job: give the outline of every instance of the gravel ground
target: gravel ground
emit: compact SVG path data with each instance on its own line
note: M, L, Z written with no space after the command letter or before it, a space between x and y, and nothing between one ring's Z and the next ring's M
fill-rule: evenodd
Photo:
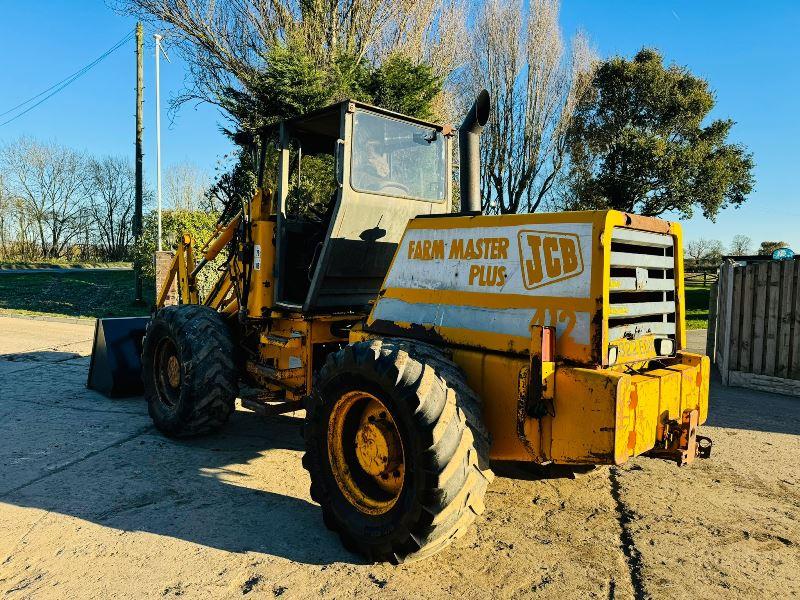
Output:
M93 331L91 326L0 317L0 593L9 598L283 597L498 598L629 598L790 597L800 595L800 400L712 385L711 417L703 432L715 440L713 459L679 469L672 463L640 458L620 468L598 468L583 474L562 470L537 475L515 467L502 470L488 492L485 513L465 536L431 560L405 566L369 565L344 550L322 523L319 509L308 496L308 478L299 461L302 453L298 416L263 419L239 408L223 434L192 441L171 442L153 430L141 399L109 400L84 388ZM701 347L705 331L692 334Z

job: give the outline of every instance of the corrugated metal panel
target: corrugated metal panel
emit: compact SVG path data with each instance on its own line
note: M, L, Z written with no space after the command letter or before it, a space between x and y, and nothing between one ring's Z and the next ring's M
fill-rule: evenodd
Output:
M614 228L610 256L610 299L608 311L609 326L608 341L624 338L633 339L648 335L674 338L677 330L676 325L674 237L668 235L632 229Z

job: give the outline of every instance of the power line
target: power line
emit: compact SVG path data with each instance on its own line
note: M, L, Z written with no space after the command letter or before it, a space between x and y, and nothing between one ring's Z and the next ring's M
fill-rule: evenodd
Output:
M0 117L12 112L60 86L67 85L84 74L114 51L123 45L133 37L133 31L131 31L121 40L99 57L79 70L36 95L1 113Z
M0 124L1 127L19 118L32 110L62 90L81 77L111 54L124 45L134 37L134 31L132 30L125 35L122 39L97 58L66 78L58 82L36 95L24 101L0 114L0 117L9 114L43 96L40 100L26 109Z

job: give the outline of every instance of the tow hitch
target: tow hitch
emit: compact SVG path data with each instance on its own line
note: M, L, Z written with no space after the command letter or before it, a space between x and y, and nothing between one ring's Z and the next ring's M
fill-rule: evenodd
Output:
M692 463L695 458L710 458L713 442L709 437L697 435L697 431L699 414L697 409L683 411L682 421L671 420L659 425L657 429L656 444L647 454L654 457L675 460L679 466Z

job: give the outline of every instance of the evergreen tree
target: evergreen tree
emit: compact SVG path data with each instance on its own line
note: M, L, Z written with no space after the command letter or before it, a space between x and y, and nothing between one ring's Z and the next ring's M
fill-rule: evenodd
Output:
M742 145L725 142L734 121L717 119L703 125L714 105L714 96L706 81L677 66L664 67L662 56L654 49L642 49L632 60L616 57L602 63L595 72L590 90L579 102L568 136L571 162L570 183L573 194L569 209L614 209L656 216L668 211L676 211L688 218L698 206L705 217L713 220L721 208L741 205L753 188L753 157Z

